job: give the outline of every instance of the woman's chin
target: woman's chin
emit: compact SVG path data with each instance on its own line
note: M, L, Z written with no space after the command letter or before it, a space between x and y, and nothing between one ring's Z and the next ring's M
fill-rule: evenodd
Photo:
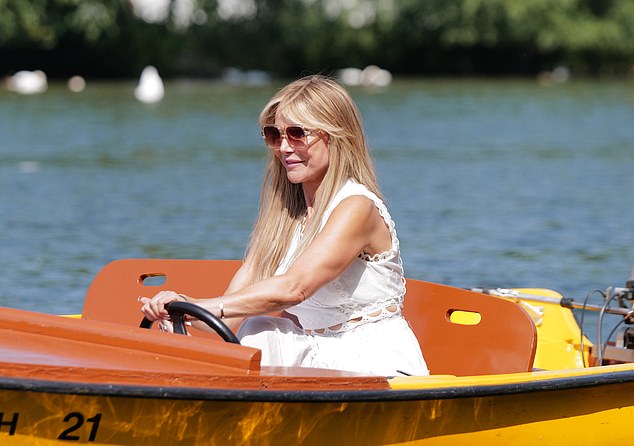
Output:
M304 179L303 176L295 174L296 173L291 172L287 172L287 178L289 181L290 182L294 184L299 184L303 183Z

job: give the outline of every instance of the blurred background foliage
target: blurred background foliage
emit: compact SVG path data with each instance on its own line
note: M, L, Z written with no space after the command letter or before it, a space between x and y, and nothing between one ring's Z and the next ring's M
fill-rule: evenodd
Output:
M166 76L216 77L230 66L245 70L263 70L279 76L295 76L308 72L328 72L345 67L360 67L375 64L399 74L432 75L531 75L563 65L576 74L593 75L631 75L634 64L634 1L629 0L34 0L0 0L0 76L23 69L43 69L51 78L74 75L109 78L136 76L144 65L153 64Z

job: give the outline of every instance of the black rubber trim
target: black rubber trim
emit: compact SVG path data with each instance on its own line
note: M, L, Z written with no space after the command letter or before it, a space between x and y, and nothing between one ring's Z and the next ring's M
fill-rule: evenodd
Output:
M511 395L534 392L555 391L602 386L624 383L634 382L634 370L610 372L586 376L570 377L501 385L491 385L427 389L395 390L309 391L284 391L194 388L188 387L165 387L88 384L0 377L0 390L13 390L95 396L197 400L210 401L288 402L353 402L402 401L448 399Z

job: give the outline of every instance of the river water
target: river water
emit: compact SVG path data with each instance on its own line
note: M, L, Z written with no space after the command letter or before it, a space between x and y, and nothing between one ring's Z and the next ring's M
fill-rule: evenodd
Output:
M581 301L590 290L625 284L634 256L634 85L632 81L575 81L547 87L531 80L398 80L383 91L351 90L360 107L385 196L398 228L407 276L457 286L548 287ZM279 85L251 87L207 83L175 82L166 84L166 98L152 107L135 102L132 83L92 84L81 94L71 93L62 85L53 85L46 94L22 97L0 90L0 305L53 313L80 313L85 292L98 269L113 259L132 257L192 258L241 258L258 205L265 151L256 122L259 110Z

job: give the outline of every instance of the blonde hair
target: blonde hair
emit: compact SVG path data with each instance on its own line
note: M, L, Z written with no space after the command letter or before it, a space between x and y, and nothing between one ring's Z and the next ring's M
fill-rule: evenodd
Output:
M287 120L311 129L318 129L328 134L329 165L316 197L313 216L304 231L296 256L300 254L319 232L320 224L327 206L347 180L351 178L364 185L381 198L374 168L364 135L359 111L346 90L335 81L320 75L314 75L294 81L279 91L264 107L259 118L259 125L274 124L276 112L281 113ZM272 276L288 251L292 237L297 226L302 221L307 209L301 184L293 184L287 178L286 169L270 149L262 188L260 209L252 234L247 253L253 261L252 282Z

